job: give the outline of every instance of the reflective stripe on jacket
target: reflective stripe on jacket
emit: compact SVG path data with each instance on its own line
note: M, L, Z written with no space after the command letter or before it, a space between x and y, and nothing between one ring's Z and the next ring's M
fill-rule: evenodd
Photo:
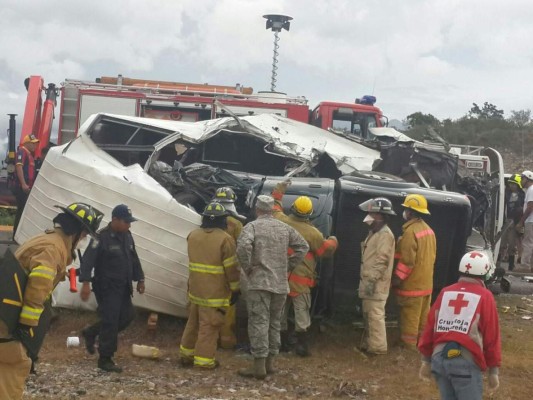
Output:
M400 286L395 289L395 293L400 296L414 297L430 295L433 289L433 279L434 267L436 256L436 238L432 229L420 218L415 218L405 223L402 228L403 232L398 241L397 248L397 253L399 253L399 259L394 272L395 276L401 280Z
M200 228L191 232L188 237L189 273L188 292L190 301L195 304L210 307L228 307L232 291L239 291L239 272L237 267L236 250L235 242L231 236L222 230L217 228L210 229Z
M28 279L23 296L23 305L19 320L20 323L30 326L37 326L41 315L43 311L45 302L59 282L65 279L66 273L66 267L72 263L72 236L66 236L60 228L56 228L34 237L30 239L20 246L15 253L15 257L19 262L21 266L28 273Z

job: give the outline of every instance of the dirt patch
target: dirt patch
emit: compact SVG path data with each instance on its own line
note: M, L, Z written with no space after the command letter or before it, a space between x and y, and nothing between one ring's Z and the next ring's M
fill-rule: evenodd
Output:
M439 399L436 384L422 382L418 379L419 355L398 348L398 328L389 328L390 354L369 358L356 350L362 331L349 322L329 324L322 332L314 332L311 357L303 359L291 354L280 355L277 360L279 372L263 381L250 380L237 376L236 371L250 362L250 355L241 352L220 350L217 356L222 366L214 371L200 371L181 368L177 362L180 336L184 326L184 321L160 315L157 335L148 334L146 327L147 313L140 312L134 323L119 337L119 350L115 360L125 369L122 374L101 373L96 367L97 356L88 356L82 348L66 348L66 337L78 335L80 330L96 318L93 313L60 310L59 317L52 327L43 347L37 375L29 379L24 399L110 399L114 398L133 399L304 399ZM491 398L487 393L485 399L529 399L531 394L527 384L533 365L533 320L521 319L526 313L520 312L521 308L532 309L533 296L502 295L497 298L500 311L503 354L500 390ZM163 355L158 362L131 356L131 347L133 343L157 346Z

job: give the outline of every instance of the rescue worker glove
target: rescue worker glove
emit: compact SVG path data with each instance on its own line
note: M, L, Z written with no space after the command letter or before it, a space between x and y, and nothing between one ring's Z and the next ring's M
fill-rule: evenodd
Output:
M488 382L489 384L489 389L494 392L495 391L499 388L499 376L496 374L489 374Z
M29 346L31 339L32 335L30 332L31 326L19 323L15 329L13 333L13 338L21 342L21 343L28 352L28 356L33 362L37 362L37 355L30 353L28 349L31 347Z
M285 193L287 189L291 184L292 183L289 177L288 179L286 179L280 183L279 184L279 188L283 191L281 192Z
M236 292L232 292L230 300L230 305L232 306L237 303L238 300L240 296L241 292L239 291L234 291Z
M427 361L422 361L422 363L419 370L419 378L422 380L426 381L431 379L431 363Z
M366 285L365 284L364 294L369 297L370 297L374 296L375 292L376 281L368 281Z
M401 285L402 281L398 276L394 275L392 277L391 284L393 288L397 288Z

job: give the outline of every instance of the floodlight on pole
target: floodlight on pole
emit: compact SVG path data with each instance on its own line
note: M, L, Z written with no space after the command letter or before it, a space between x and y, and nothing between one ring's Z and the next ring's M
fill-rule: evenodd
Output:
M283 29L289 31L290 26L290 22L293 18L289 16L274 14L268 14L263 16L266 20L266 30L271 29L274 33L274 46L272 67L271 86L271 91L274 92L276 87L276 83L278 56L279 55L278 51L279 47L278 43L280 39L279 38L279 33Z

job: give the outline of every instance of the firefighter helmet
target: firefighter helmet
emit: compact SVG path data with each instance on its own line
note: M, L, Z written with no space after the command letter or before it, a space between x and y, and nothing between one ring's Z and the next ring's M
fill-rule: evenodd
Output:
M519 188L522 188L521 179L521 175L519 174L514 174L506 181L509 183L513 183L517 185L518 185Z
M533 172L528 170L524 171L523 171L521 175L521 181L525 178L531 181L533 181Z
M95 236L100 224L103 217L103 213L91 206L85 203L73 203L66 207L56 205L55 207L59 208L65 213L70 215L80 222L85 229L90 233L88 234Z
M233 189L229 187L221 187L216 190L215 198L212 200L215 200L222 203L233 203L236 201L237 197Z
M491 273L491 261L489 257L484 253L479 251L470 251L465 254L462 258L459 265L459 272L465 275L473 276L478 277L484 277Z
M307 218L313 213L313 204L311 200L308 196L300 196L292 203L291 211L296 215L300 217Z
M411 209L421 214L425 214L429 215L430 213L428 210L427 202L426 198L422 195L416 194L407 195L402 205L403 207Z
M387 198L381 197L370 199L360 204L359 207L361 210L370 213L379 213L389 215L396 215L392 207L392 203Z
M210 218L211 219L222 217L226 217L228 214L226 209L220 202L211 201L205 208L202 214L202 215Z

